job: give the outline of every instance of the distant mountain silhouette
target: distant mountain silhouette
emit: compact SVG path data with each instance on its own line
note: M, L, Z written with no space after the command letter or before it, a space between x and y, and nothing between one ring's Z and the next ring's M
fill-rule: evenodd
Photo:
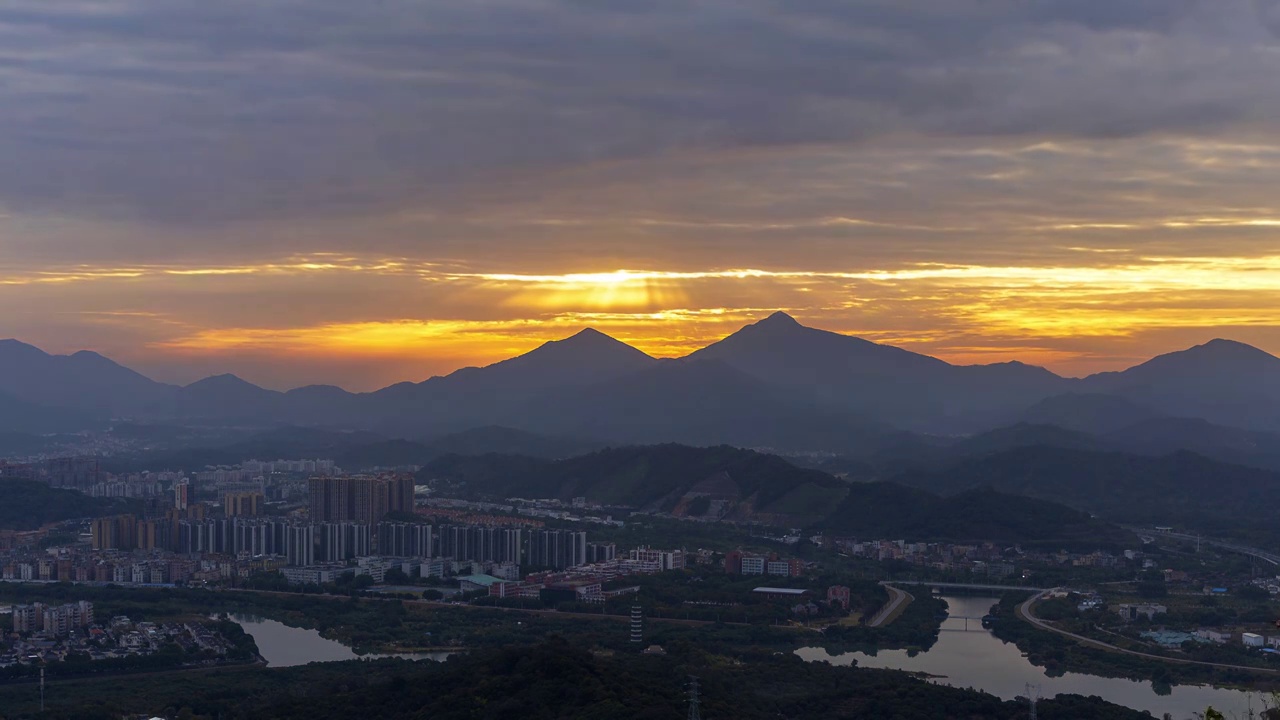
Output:
M436 454L479 455L494 453L504 453L551 459L565 458L589 453L601 449L605 446L603 442L560 436L552 436L500 426L487 426L471 429L428 440L423 444Z
M1152 455L1167 455L1182 450L1194 452L1220 461L1275 470L1280 470L1280 434L1253 431L1216 425L1200 418L1155 418L1129 426L1108 434L1107 439L1111 445L1129 452Z
M1046 398L1018 414L1017 422L1035 425L1051 425L1078 432L1093 434L1107 434L1138 423L1162 417L1162 413L1117 395L1094 393L1068 393Z
M32 407L9 411L16 431L83 426L86 418L131 418L142 422L264 427L279 423L374 431L383 436L421 440L489 426L568 437L590 437L614 443L655 442L722 443L787 450L815 450L908 457L915 447L927 458L936 447L956 444L944 439L1015 425L1055 425L1112 441L1109 435L1162 418L1200 418L1222 428L1213 443L1167 424L1116 438L1117 447L1191 448L1244 462L1270 462L1271 450L1249 451L1227 428L1280 433L1280 359L1238 342L1220 341L1159 357L1126 371L1070 380L1019 362L963 367L891 346L804 326L785 313L776 313L680 360L659 360L591 328L508 360L415 383L401 383L370 393L350 393L332 386L309 386L282 393L261 388L232 375L219 375L182 387L155 382L92 352L57 357L15 340L0 341L0 392ZM70 415L44 422L40 408L57 408ZM905 430L937 436L911 439ZM1269 447L1267 436L1252 439Z
M855 533L859 537L913 538L922 540L989 541L1008 544L1043 545L1059 549L1065 545L1093 549L1105 544L1119 545L1133 540L1133 534L1055 502L999 492L988 487L968 489L947 497L889 482L853 484L846 499L820 524L823 528L837 532Z
M1122 453L1045 447L1025 447L962 461L944 469L903 473L893 481L947 495L982 487L1056 502L1095 514L1111 522L1188 526L1237 537L1243 532L1274 532L1274 518L1265 509L1280 504L1280 473L1228 464L1185 451L1159 458Z
M973 428L978 419L995 416L1065 389L1067 381L1045 370L1016 363L970 367L954 366L935 358L849 336L806 327L784 313L776 313L692 354L689 359L715 359L761 380L782 386L802 397L906 429L929 431L950 431Z
M68 355L51 355L33 346L12 339L0 341L0 391L37 406L68 408L108 415L140 413L162 405L176 392L177 388L155 382L96 353L83 351Z
M663 361L647 370L565 394L540 398L526 418L524 427L545 429L572 436L590 436L621 443L652 443L675 442L693 445L731 444L736 446L810 450L830 447L859 448L896 432L887 426L858 418L854 414L810 404L779 388L759 380L718 361L689 359Z
M23 400L6 393L0 393L0 433L15 433L28 436L39 434L75 432L86 430L94 430L106 427L108 418L105 414L97 414L91 411L71 408L40 406Z
M399 384L361 397L356 404L360 415L371 420L375 427L385 432L412 436L435 435L487 425L529 426L520 419L527 417L535 401L553 391L564 392L641 371L659 362L642 352L593 329L586 329L567 339L549 342L528 353L481 368L465 368L443 377L436 377L417 384Z
M818 528L870 538L878 537L1021 543L1082 543L1094 547L1132 536L1080 512L1046 501L1012 496L988 490L976 490L946 499L925 491L891 483L847 483L820 471L799 468L777 457L723 446L706 448L666 445L614 448L557 462L499 454L476 457L444 456L420 470L420 481L445 481L477 497L498 498L515 497L574 498L678 514L711 515L721 519L809 523ZM699 497L705 509L693 510Z
M1101 392L1121 396L1173 416L1202 418L1221 425L1280 432L1280 359L1254 347L1234 341L1218 339L1186 350L1163 355L1123 372L1097 374L1085 379L1081 385L1091 392Z
M605 449L599 452L558 461L548 461L512 455L492 455L468 458L446 455L420 471L421 479L441 479L464 484L469 493L491 498L522 497L587 498L592 501L675 513L690 496L710 496L720 500L722 515L736 519L755 519L760 515L804 516L813 521L824 514L846 494L848 485L827 474L796 467L777 457L726 446L702 448L668 444ZM820 498L815 505L805 501L805 496Z

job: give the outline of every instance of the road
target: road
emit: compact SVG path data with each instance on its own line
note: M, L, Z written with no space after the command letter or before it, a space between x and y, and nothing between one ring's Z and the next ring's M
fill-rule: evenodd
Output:
M1147 535L1181 540L1191 542L1195 542L1254 557L1274 565L1280 565L1280 555L1256 548L1190 534L1158 530L1151 528L1129 527L1140 535Z
M1075 640L1084 645L1119 653L1177 664L1202 666L1235 670L1241 670L1273 675L1280 674L1280 670L1200 661L1156 655L1126 649L1060 629L1036 617L1031 610L1035 602L1044 598L1050 591L1044 591L1030 598L1018 607L1017 613L1020 618L1039 629L1061 635Z
M992 591L1013 591L1044 592L1047 588L1039 588L1016 586L981 584L955 583L924 581L915 581L893 580L893 584L927 586L940 589L958 589Z
M881 583L890 594L890 601L867 623L868 627L877 628L891 623L899 617L909 603L913 601L914 597L908 593L893 586Z

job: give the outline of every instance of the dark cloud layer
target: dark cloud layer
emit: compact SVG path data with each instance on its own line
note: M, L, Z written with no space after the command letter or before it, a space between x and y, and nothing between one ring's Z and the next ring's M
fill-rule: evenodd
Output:
M1096 138L1274 132L1280 115L1280 0L889 0L582 2L572 0L392 1L116 0L53 3L29 0L0 7L0 205L13 214L110 217L204 226L246 219L274 219L378 212L450 193L515 169L551 170L586 163L692 150L880 142L886 136Z

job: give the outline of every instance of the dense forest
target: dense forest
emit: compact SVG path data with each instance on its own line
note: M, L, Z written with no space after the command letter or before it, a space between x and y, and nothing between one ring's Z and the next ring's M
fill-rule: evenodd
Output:
M1110 522L1197 526L1208 534L1236 535L1253 530L1275 529L1271 518L1257 514L1257 508L1280 505L1280 473L1227 464L1186 452L1155 458L1123 454L1048 447L1026 447L969 460L942 471L903 473L894 481L946 495L984 486L1003 492L1043 499L1093 513Z
M703 718L713 719L758 720L781 718L893 718L897 720L1020 720L1027 717L1027 705L971 691L933 685L900 673L807 663L790 654L760 653L745 664L731 663L691 648L655 658L632 652L594 653L554 636L537 644L466 654L440 664L393 661L356 662L283 669L221 670L177 676L153 676L130 679L128 690L104 680L53 684L49 711L38 715L33 685L0 687L0 703L9 719L39 717L45 720L97 720L141 713L181 718L346 720L350 718L474 720L520 717L532 720L665 719L684 716L687 707L686 688L691 675L700 679ZM1149 716L1092 698L1067 696L1039 703L1039 717L1048 720L1138 720Z
M36 529L48 523L78 518L98 517L136 510L135 501L122 499L94 498L76 491L50 488L42 482L25 480L0 480L0 529L21 530Z

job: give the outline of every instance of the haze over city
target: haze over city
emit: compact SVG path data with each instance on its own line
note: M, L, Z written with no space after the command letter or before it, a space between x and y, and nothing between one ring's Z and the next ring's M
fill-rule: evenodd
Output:
M591 326L656 356L682 356L780 308L806 323L966 364L1020 359L1070 376L1122 368L1220 336L1280 352L1276 117L1280 7L1275 1L724 3L630 7L548 0L541 2L355 4L330 0L255 6L249 23L242 3L136 2L7 2L0 18L0 333L58 353L92 348L164 382L187 382L226 371L275 389L325 382L361 391L500 360Z

